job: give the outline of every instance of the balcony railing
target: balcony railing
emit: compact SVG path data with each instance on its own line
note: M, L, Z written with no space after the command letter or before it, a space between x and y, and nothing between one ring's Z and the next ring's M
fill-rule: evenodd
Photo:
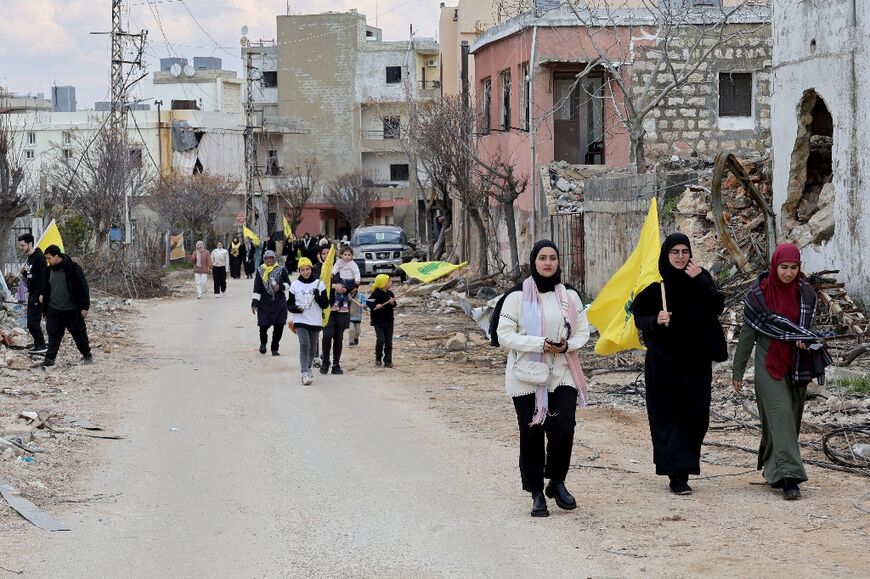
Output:
M418 81L418 85L421 90L426 90L441 89L441 80L422 80Z
M382 130L362 130L361 135L364 140L397 140L400 136L400 129L392 130Z

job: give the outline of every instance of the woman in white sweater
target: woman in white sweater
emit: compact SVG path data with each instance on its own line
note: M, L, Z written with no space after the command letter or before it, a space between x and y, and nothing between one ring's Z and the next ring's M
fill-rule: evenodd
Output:
M520 437L519 463L523 489L531 493L533 500L532 517L545 517L549 515L545 495L553 499L560 508L567 510L576 509L576 501L564 485L570 462L575 424L575 412L579 395L581 406L586 404L586 383L577 352L589 339L589 326L581 299L577 292L561 283L558 248L550 240L541 240L533 247L530 258L531 276L507 292L496 306L490 328L492 343L509 349L506 368L506 391L513 399L518 421ZM544 477L550 480L544 488Z

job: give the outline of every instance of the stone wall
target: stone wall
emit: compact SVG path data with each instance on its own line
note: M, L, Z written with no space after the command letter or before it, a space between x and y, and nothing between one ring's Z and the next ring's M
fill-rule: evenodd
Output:
M702 64L684 85L673 90L644 120L647 131L646 149L649 162L665 156L677 155L684 156L691 155L712 156L722 150L745 156L752 151L761 152L771 147L770 112L772 40L770 25L743 24L726 27L725 37L740 31L740 38L716 49L708 62ZM723 72L751 72L753 76L753 101L751 118L738 127L719 117L719 74ZM637 90L645 84L655 66L654 54L648 54L634 64L633 84ZM673 40L672 50L682 52L694 42L688 31ZM665 72L655 81L658 89L665 87L670 79Z

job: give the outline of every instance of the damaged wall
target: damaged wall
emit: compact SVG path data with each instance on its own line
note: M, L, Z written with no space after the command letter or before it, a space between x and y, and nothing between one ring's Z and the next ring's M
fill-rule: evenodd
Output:
M770 25L761 24L747 24L727 26L725 34L741 33L740 38L715 50L710 61L702 64L685 85L675 90L654 109L644 121L648 132L647 151L651 159L667 155L696 153L711 156L722 150L744 156L750 151L763 151L771 146L771 133L770 95L772 44ZM720 73L752 73L752 109L749 117L728 117L719 115ZM654 67L654 60L635 62L635 87L643 87ZM674 38L673 44L677 48L691 46L691 40L685 36ZM664 73L656 83L661 89L671 78Z
M863 258L870 250L870 199L865 189L870 173L867 157L870 152L870 110L860 104L870 90L870 75L865 64L870 30L870 5L858 0L845 0L833 3L821 0L780 0L774 13L772 132L774 148L773 207L779 214L780 238L794 240L805 246L802 252L806 270L840 269L848 292L870 304L870 269ZM826 116L816 104L820 98L830 116L830 141L825 136L826 128L818 122ZM825 149L830 146L830 175L825 175ZM831 231L816 231L814 227L827 227L826 218L832 226Z

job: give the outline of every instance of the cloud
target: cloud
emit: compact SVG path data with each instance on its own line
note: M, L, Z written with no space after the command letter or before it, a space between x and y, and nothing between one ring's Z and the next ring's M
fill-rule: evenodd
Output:
M3 16L0 23L0 82L14 92L48 93L52 83L76 85L79 108L90 107L96 100L104 100L108 91L109 47L108 36L92 36L91 31L109 31L111 14L108 3L89 0L3 0ZM122 25L129 31L148 30L147 70L154 71L159 67L158 58L170 56L214 56L222 59L224 68L240 71L242 65L239 46L240 28L246 24L251 39L274 39L276 35L276 17L286 13L288 2L282 0L126 0ZM369 25L379 24L386 40L403 40L409 38L409 24L413 24L419 36L436 36L439 13L439 0L294 0L288 4L292 13L315 13L355 9L366 15Z

